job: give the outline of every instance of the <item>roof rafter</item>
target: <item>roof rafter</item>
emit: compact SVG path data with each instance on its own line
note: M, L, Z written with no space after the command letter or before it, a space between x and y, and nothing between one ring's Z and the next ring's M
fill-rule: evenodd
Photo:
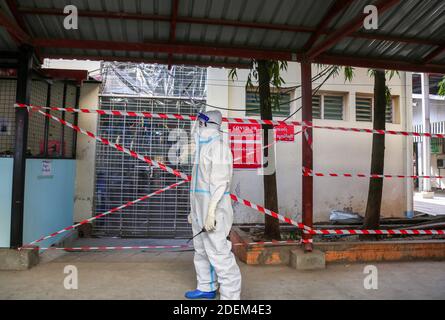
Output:
M314 44L318 39L320 35L324 34L324 32L327 28L330 22L354 0L336 0L335 2L324 16L321 21L318 25L316 30L311 36L305 44L303 51L308 51Z
M319 28L304 26L288 25L241 21L222 19L214 19L191 17L186 17L176 16L176 23L183 23L207 25L214 25L258 29L266 29L286 32L305 33L313 33L318 32ZM78 10L79 17L103 18L112 19L123 19L136 20L157 21L171 23L172 16L162 15L154 15L134 13L112 12L106 11ZM398 37L373 33L355 32L347 36L355 38L370 39L385 41L415 43L430 45L438 45L438 41L426 39L422 39ZM34 15L55 15L64 16L63 10L55 8L35 8L19 7L17 10L23 14ZM319 31L321 35L331 34L337 30L324 29Z
M26 44L30 43L31 39L31 37L14 21L7 16L4 12L0 11L0 25L4 27L17 44L21 45L22 44Z
M176 28L177 18L178 14L179 0L172 0L172 11L170 23L170 32L169 41L170 43L174 43L176 39ZM172 69L171 68L172 53L169 53L168 58L168 70Z
M100 61L108 61L125 62L142 63L151 64L155 63L158 64L167 64L169 60L163 59L152 59L136 57L118 56L103 56L81 55L50 54L44 54L44 58L53 59L83 60ZM243 69L250 68L250 63L233 63L215 62L211 61L207 62L203 61L177 60L171 60L171 65L184 65L201 66L224 67L236 68Z
M31 38L29 28L27 27L22 15L19 11L18 9L17 0L6 0L6 3L10 11L19 27L26 33L29 38ZM43 60L41 57L41 53L37 50L36 49L35 55L39 62L43 64Z
M327 37L320 43L314 47L310 49L307 53L307 59L311 60L328 49L330 48L344 38L353 33L359 29L363 26L363 22L366 17L366 13L360 13L360 14ZM400 0L379 0L375 5L378 11L378 14L381 14L392 7L400 2Z
M380 59L374 58L350 56L326 54L322 54L315 58L314 62L318 63L334 65L340 65L364 68L372 68L390 70L395 70L413 72L419 72L436 73L441 74L445 73L445 65L431 64L420 64L416 62L404 62L385 59Z
M304 55L298 54L294 54L284 51L270 50L268 51L254 48L214 47L199 45L160 43L142 43L120 42L85 40L63 39L35 39L34 42L37 47L60 48L87 48L97 50L148 52L185 54L214 57L234 57L248 59L254 58L256 59L296 61L301 61L305 59ZM356 66L354 67L374 68L418 72L445 73L445 65L431 64L421 64L414 62L393 61L385 59L379 59L364 57L354 57L326 54L315 57L313 62L326 64ZM122 61L141 61L141 58L129 58L109 57L109 60ZM203 65L214 66L226 66L226 63L216 63L211 62L202 62ZM104 56L88 56L88 59L95 60L103 60ZM175 61L176 64L192 64L196 62L187 60L185 61ZM155 63L167 63L167 61L161 59ZM78 55L77 59L86 58L87 56L82 55ZM53 55L53 57L63 57L59 55Z
M162 53L183 54L188 54L227 57L233 57L249 59L271 59L291 61L296 61L296 55L288 51L268 50L252 48L224 47L218 47L195 44L164 43L146 42L142 43L138 42L124 42L108 41L88 40L66 39L34 39L33 42L36 47L43 48L74 48L81 49L86 48L98 50L127 51L152 52Z
M426 64L429 63L435 58L443 52L445 51L445 44L442 44L442 45L438 47L427 55L422 62Z

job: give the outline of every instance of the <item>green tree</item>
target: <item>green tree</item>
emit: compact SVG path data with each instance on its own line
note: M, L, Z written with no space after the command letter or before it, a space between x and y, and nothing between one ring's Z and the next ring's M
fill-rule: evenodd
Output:
M287 71L287 63L283 61L253 60L247 81L246 87L254 88L253 81L259 82L257 88L260 99L260 114L262 120L273 120L272 110L280 108L280 94L271 94L271 85L279 92L284 82L280 72ZM369 70L369 74L374 77L374 106L373 129L385 130L386 124L386 107L391 98L391 93L386 84L386 75L391 79L398 71ZM381 203L383 188L383 179L370 179L365 217L363 228L374 229L379 227ZM328 79L338 76L342 73L345 80L351 82L354 76L354 68L347 66L327 66L319 65L320 69L325 68L311 80L325 78L319 85L312 90L314 96ZM373 137L370 173L383 174L384 168L385 135L374 134ZM264 203L265 207L277 212L278 207L277 187L275 169L273 174L263 176L264 188ZM269 239L281 239L278 220L266 215L264 238ZM263 139L264 145L268 145L269 130L273 130L273 126L263 125L264 132ZM439 91L445 94L445 76L441 83ZM232 69L228 75L232 79L237 77L236 69ZM301 109L300 107L296 112L290 115L286 120ZM267 148L263 154L267 157Z
M373 70L372 72L374 79L374 106L373 129L378 130L386 130L386 119L387 93L388 92L386 84L385 71L381 70ZM380 215L383 187L383 178L378 178L376 179L369 179L369 184L367 204L363 226L364 229L377 229L380 224ZM384 174L385 135L379 134L373 134L371 160L371 168L370 170L372 174Z
M279 91L283 84L285 83L280 73L287 70L287 61L252 60L252 69L251 67L247 80L246 87L250 88L254 88L254 82L258 83L257 91L258 90L260 106L260 115L262 120L273 120L273 109L279 108L280 102L280 96ZM264 206L269 209L278 212L278 202L275 166L274 161L268 161L269 171L273 173L263 175L264 193ZM281 240L279 220L265 214L265 220L264 239ZM263 133L263 146L269 145L269 132L273 131L273 126L269 125L262 125ZM263 163L266 163L266 158L274 158L273 150L264 149L264 159ZM233 79L237 77L236 69L232 69L229 74L229 78ZM271 94L271 86L278 89L278 94Z
M368 74L374 78L374 90L373 129L378 130L386 130L386 107L391 101L391 93L389 88L386 84L386 75L391 80L395 74L399 75L397 71L391 71L377 70L369 69ZM380 222L380 214L383 189L383 177L376 179L370 179L368 193L367 204L363 226L364 229L375 229L379 228ZM372 142L371 163L370 173L375 174L384 174L385 135L378 134L374 134ZM354 75L353 68L349 67L341 67L336 66L333 75L338 75L343 68L345 80L351 81ZM445 88L445 84L442 86Z

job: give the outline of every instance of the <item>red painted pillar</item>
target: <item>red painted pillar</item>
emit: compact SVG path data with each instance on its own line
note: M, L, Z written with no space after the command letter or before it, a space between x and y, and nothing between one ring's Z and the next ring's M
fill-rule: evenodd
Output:
M301 65L302 111L302 121L312 123L312 87L311 64L310 62L302 62ZM313 226L313 176L302 176L302 207L303 211L302 222L309 227ZM302 135L302 163L303 167L312 171L313 169L313 149L312 128L307 127L302 129L306 129ZM311 240L313 236L303 234L303 240L306 240L304 244L305 251L312 251L312 243L308 243L307 240Z

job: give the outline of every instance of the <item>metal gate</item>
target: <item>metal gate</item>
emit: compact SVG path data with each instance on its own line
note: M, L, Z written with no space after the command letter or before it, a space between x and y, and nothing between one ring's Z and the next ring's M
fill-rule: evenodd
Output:
M155 65L152 71L159 72L156 81L161 81L164 86L151 91L159 97L148 97L145 89L156 86L153 79L143 78L144 84L139 80L132 81L134 75L139 72L138 68L153 67L153 65L120 65L118 74L113 70L105 70L103 65L104 82L100 99L100 108L106 110L116 110L142 112L196 114L198 106L197 101L205 101L205 81L195 81L206 77L206 69L191 67L177 67L169 72L166 67ZM170 190L118 212L97 220L94 225L94 235L99 236L178 238L190 237L192 231L186 219L189 212L189 184L184 184L174 189ZM104 145L97 143L96 156L96 174L95 205L96 213L103 212L177 182L179 178ZM98 134L101 136L188 174L191 174L191 164L177 164L175 158L179 138L190 135L191 122L172 120L126 117L101 116L98 121ZM116 93L123 74L127 83L122 90L125 94ZM128 94L130 81L132 90L137 90L136 94ZM161 90L165 95L161 96L155 90ZM191 85L197 87L190 91Z

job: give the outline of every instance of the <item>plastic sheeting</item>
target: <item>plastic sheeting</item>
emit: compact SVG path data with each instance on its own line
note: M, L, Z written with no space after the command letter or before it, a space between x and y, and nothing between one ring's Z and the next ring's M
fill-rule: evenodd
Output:
M206 68L191 66L173 66L169 71L167 65L111 62L102 62L101 67L101 73L103 78L101 95L126 95L144 97L186 97L200 99L206 97L206 79L207 73Z
M141 112L172 113L195 115L205 102L207 69L202 67L182 66L175 66L169 71L167 66L140 64L103 62L101 68L103 85L99 100L101 109ZM190 238L192 234L191 228L186 219L190 212L189 199L189 185L182 185L148 201L144 201L117 213L95 221L93 232L95 236L147 237L160 238ZM179 181L178 177L147 165L134 158L128 157L102 144L96 144L96 177L95 212L99 213L132 200ZM187 174L191 174L192 165L188 163L179 164L175 161L180 141L188 143L192 122L173 119L162 119L127 117L116 117L104 115L98 119L98 135L162 162Z

